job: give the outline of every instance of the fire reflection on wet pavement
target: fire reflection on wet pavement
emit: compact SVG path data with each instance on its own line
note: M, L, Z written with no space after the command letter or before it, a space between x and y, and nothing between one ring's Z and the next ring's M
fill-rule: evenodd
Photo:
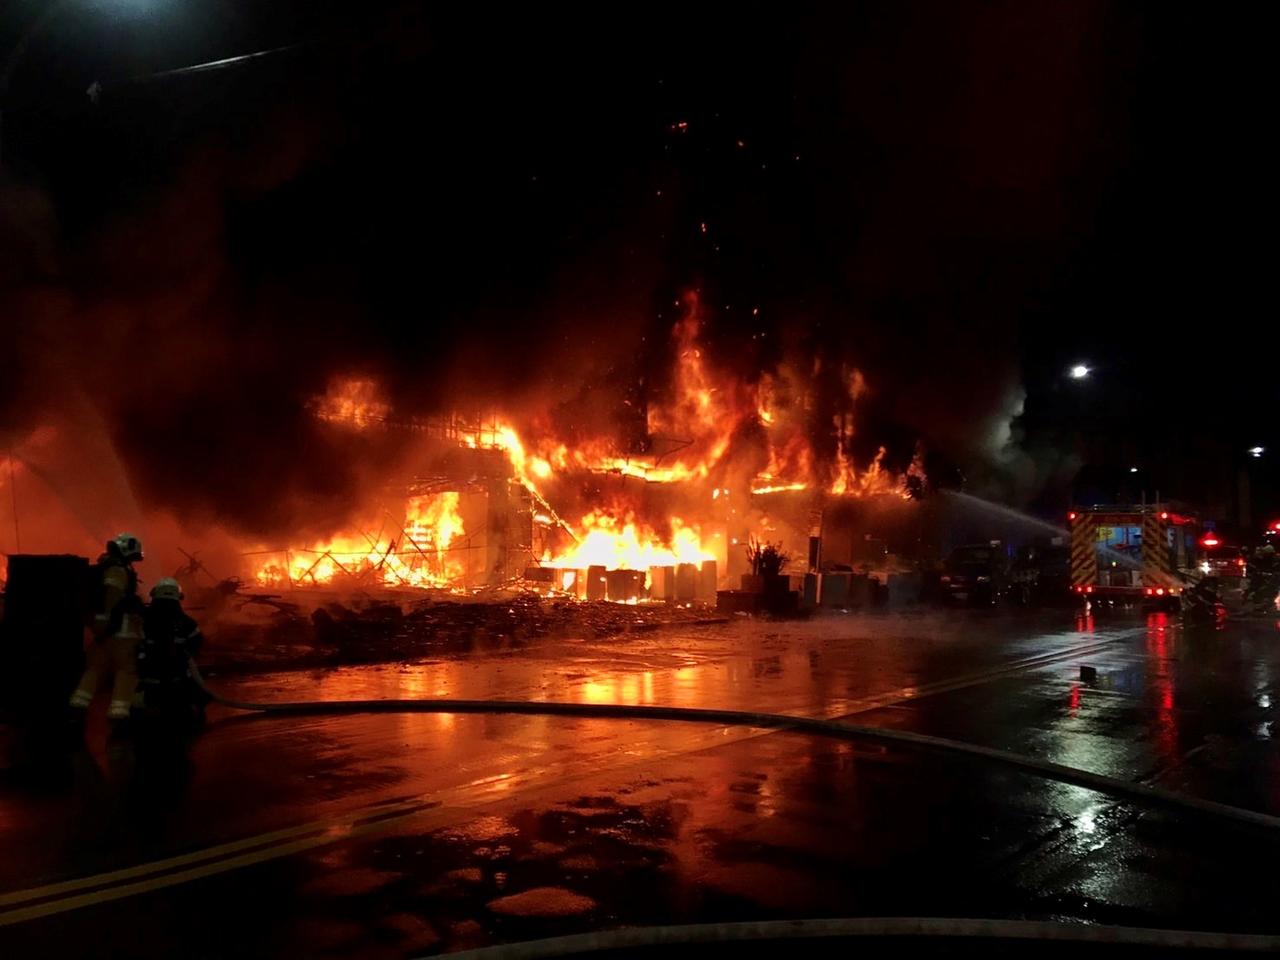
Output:
M246 954L407 955L626 924L872 914L1024 917L1228 929L1267 929L1277 882L1268 870L1278 842L1268 835L1136 808L1078 788L877 746L695 724L475 715L371 715L218 721L193 745L188 771L147 802L164 817L121 816L143 770L101 781L88 801L74 791L8 807L6 890L18 890L46 878L82 875L303 824L335 822L295 849L266 839L258 861L223 871L224 854L202 878L0 929L0 939L19 955L53 930L82 944L105 925L114 939L159 914L163 933L139 951L158 955L199 926L211 948L252 942ZM742 624L611 641L551 641L518 653L228 680L236 694L263 698L445 696L714 706L836 716L985 744L1258 809L1280 812L1279 778L1270 740L1254 732L1271 717L1276 651L1273 631L1199 632L1165 620L1118 620L1073 627L1051 616L920 614L777 624ZM64 825L87 805L97 813L81 827L104 837L93 850L31 843L39 835L77 836ZM210 924L212 903L237 903L236 919ZM1080 665L1094 666L1095 680L1081 681Z

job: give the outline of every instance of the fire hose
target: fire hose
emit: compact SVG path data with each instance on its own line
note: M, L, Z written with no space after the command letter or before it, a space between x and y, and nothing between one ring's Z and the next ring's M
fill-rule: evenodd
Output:
M549 701L450 699L389 699L275 702L252 702L226 698L209 687L193 660L189 667L194 681L214 703L236 710L278 716L327 714L396 713L503 714L600 719L687 722L790 731L846 741L860 741L945 755L968 757L1011 770L1075 786L1148 806L1197 814L1257 827L1280 828L1279 817L998 749L924 734L793 715L718 709L618 704L589 704Z
M193 660L190 666L192 678L212 701L235 710L281 716L391 712L505 714L601 719L678 721L792 731L848 741L863 741L978 759L1006 768L1148 805L1262 827L1280 827L1278 817L997 749L927 735L792 715L730 710L613 704L583 704L566 702L456 699L394 699L270 702L242 701L224 697L208 686ZM1064 922L924 917L867 917L696 924L615 929L480 948L453 955L466 960L545 960L572 955L702 944L722 944L824 938L924 938L1107 944L1145 948L1264 952L1280 952L1280 936L1078 924Z
M1044 942L1187 950L1274 952L1280 948L1280 937L1262 934L1221 933L1047 921L928 917L859 917L731 922L622 928L483 947L448 954L450 960L536 960L615 951L632 956L631 951L700 945L724 945L760 942L806 940L852 938L943 938L948 939Z

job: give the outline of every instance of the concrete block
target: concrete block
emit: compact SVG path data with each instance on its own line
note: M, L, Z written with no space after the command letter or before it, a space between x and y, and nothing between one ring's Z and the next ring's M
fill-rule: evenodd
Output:
M716 593L716 612L725 614L746 613L756 613L760 608L764 597L757 593L738 590L723 590Z
M649 597L654 600L673 601L676 597L676 566L659 566L650 568L649 572L650 580Z
M607 591L606 568L602 565L591 565L587 571L585 594L586 600L606 600Z
M696 599L699 570L697 564L683 563L676 567L676 601L681 602L690 602Z
M918 602L921 598L923 586L921 576L916 573L896 573L889 575L887 584L888 590L888 603L892 606L900 606Z
M799 606L803 609L812 609L818 605L819 595L819 575L812 573L808 573L803 576L800 592Z
M706 560L701 563L696 589L696 599L714 603L716 598L718 583L718 566L716 560Z
M551 567L531 566L524 569L523 579L550 586L556 585L559 571Z
M864 608L872 605L874 598L874 582L869 576L855 574L850 578L849 597L849 605L853 607Z
M607 599L616 602L627 602L639 600L643 587L644 575L643 571L619 569L606 571L606 589Z
M825 607L848 607L850 603L850 598L852 574L840 572L822 574L820 588L820 604Z

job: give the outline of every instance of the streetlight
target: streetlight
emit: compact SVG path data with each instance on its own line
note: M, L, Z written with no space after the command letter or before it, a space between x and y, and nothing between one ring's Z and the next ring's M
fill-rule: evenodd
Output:
M1069 374L1072 379L1080 380L1085 378L1091 373L1091 368L1083 362L1070 367Z
M1139 472L1139 468L1135 466L1129 468L1129 472L1132 474L1135 474Z
M65 11L74 5L73 0L50 0L33 20L5 55L0 50L0 163L3 159L3 125L5 105L13 76L25 58L31 44L52 28ZM151 5L149 0L108 0L104 5L112 12L119 13L123 11L137 13ZM96 95L91 88L90 98L95 99Z

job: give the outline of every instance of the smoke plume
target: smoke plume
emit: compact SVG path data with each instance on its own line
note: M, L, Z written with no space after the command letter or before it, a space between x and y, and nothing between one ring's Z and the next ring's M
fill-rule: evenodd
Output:
M161 513L187 529L214 528L260 538L331 531L406 457L389 433L332 430L309 407L335 376L369 376L384 385L392 409L408 415L496 407L563 437L611 435L623 452L646 444L646 410L670 385L679 298L698 291L708 361L751 385L805 381L814 450L831 451L842 430L856 461L905 469L918 448L969 471L1019 474L1007 489L1020 496L1038 481L1014 450L1020 390L1018 329L1078 238L1106 160L1086 147L1108 115L1098 107L1105 65L1091 45L1098 10L1087 3L1054 14L1012 3L970 14L934 6L927 23L895 7L786 22L787 46L770 24L692 22L678 51L646 27L620 49L602 51L565 36L530 45L515 30L478 46L470 23L376 24L353 42L228 78L107 90L92 116L78 114L80 147L109 159L104 170L75 173L31 147L21 180L4 181L0 222L0 300L11 340L0 361L0 437L30 459L32 484L67 470L99 493L65 492L70 511L127 524Z

